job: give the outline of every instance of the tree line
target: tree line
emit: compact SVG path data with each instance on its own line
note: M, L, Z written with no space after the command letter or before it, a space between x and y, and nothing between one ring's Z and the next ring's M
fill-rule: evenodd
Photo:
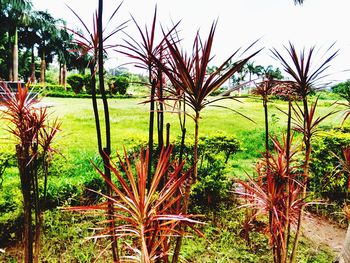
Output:
M56 56L59 66L59 84L65 84L67 70L77 69L78 71L83 72L89 59L87 55L81 56L76 51L76 45L73 40L73 34L67 29L65 20L54 18L49 12L35 10L31 0L0 0L0 21L1 25L0 32L0 78L4 80L16 81L20 80L36 82L37 80L44 84L45 78L46 70Z

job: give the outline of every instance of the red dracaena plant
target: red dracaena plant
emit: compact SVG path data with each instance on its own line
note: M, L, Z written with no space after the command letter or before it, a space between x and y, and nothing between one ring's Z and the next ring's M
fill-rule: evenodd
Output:
M330 62L337 56L339 50L332 52L334 44L330 46L322 57L320 63L315 64L315 47L311 47L307 52L304 48L299 54L292 43L289 43L289 48L285 47L288 56L283 56L280 52L275 49L272 50L273 55L280 61L285 70L292 78L295 83L295 92L301 97L303 105L302 108L302 130L305 131L303 135L304 150L305 154L304 158L303 173L304 178L302 195L305 199L308 178L309 174L309 166L311 158L311 150L312 122L313 117L309 115L312 114L308 105L308 96L311 92L320 88L324 85L322 82L327 75L326 72L330 66ZM303 210L301 210L294 243L292 252L291 261L295 263L296 257L296 253L298 245Z
M110 120L109 117L109 109L105 87L104 82L104 57L107 53L107 50L117 45L110 45L105 43L118 32L125 28L126 22L123 23L114 28L111 33L105 33L106 29L103 29L102 21L103 13L103 1L99 1L98 11L95 13L93 21L93 28L91 32L88 27L74 10L70 9L79 20L83 26L87 35L71 30L76 37L76 43L82 55L89 53L92 55L89 66L91 74L91 78L90 82L92 91L92 100L98 146L99 153L103 159L106 174L110 179L109 162L109 157L111 150ZM99 76L99 84L103 105L105 132L105 146L103 146L103 142L100 124L100 120L96 95L96 75L97 71ZM118 260L118 249L115 247L117 243L114 239L112 242L112 249L114 261ZM121 3L114 11L108 21L106 28L121 7ZM106 184L107 194L110 194L111 190L108 184ZM110 211L109 215L112 215L112 211Z
M115 211L113 218L116 227L112 228L108 227L93 238L97 238L109 236L126 237L132 239L131 251L134 252L132 256L125 257L121 256L121 260L124 259L129 262L168 262L169 248L169 239L182 233L178 231L177 226L183 224L192 226L199 222L193 219L191 215L183 214L177 204L181 202L182 196L178 189L182 187L191 170L184 172L182 170L184 163L170 162L172 147L162 149L156 165L151 184L147 185L147 171L149 159L149 151L141 151L138 157L135 156L135 168L125 151L125 161L119 156L119 162L122 172L115 166L110 167L118 184L113 183L99 168L95 167L100 174L110 186L113 192L112 196L102 195L106 198L106 202L92 206L67 208L70 210L87 211L102 211L102 213L108 213L108 206L112 204ZM159 189L159 185L164 176L167 178L163 187Z
M148 71L148 83L145 84L151 87L150 99L146 102L150 102L149 129L148 148L150 152L150 160L148 170L148 182L150 183L152 179L151 177L151 171L153 152L153 141L154 119L155 111L157 111L158 150L162 148L164 144L163 134L164 118L163 94L164 96L163 88L164 78L163 73L155 63L154 58L157 58L158 61L163 61L165 54L165 38L172 33L177 25L176 25L161 39L157 43L156 40L157 8L155 8L152 24L149 28L146 25L144 31L137 22L133 16L132 19L138 30L141 40L139 41L127 34L128 39L125 39L125 45L121 46L123 50L119 50L119 52L134 60L134 65L139 68L144 69ZM155 110L155 105L157 102L157 110Z
M336 111L332 111L323 116L317 116L316 113L317 106L319 97L317 97L315 101L310 105L308 112L308 118L307 120L303 110L298 104L292 105L292 107L294 114L293 121L294 119L294 130L299 132L303 134L308 137L312 138L315 134L316 135L319 130L319 125L327 118L332 115L336 113ZM308 123L305 128L304 121L304 120Z
M91 31L87 25L74 10L68 7L81 23L85 31L85 34L75 30L69 29L75 36L74 41L78 48L78 52L83 56L87 54L91 54L91 58L89 65L91 76L92 98L98 144L98 148L101 155L103 155L104 148L111 148L109 147L103 147L102 142L100 124L96 96L96 73L102 71L97 69L97 66L104 63L99 63L100 57L107 54L108 49L114 48L118 45L112 44L107 44L106 42L117 33L125 28L127 21L122 23L117 26L109 33L105 33L106 29L117 13L121 6L121 3L113 12L108 21L106 27L102 30L103 36L99 39L99 33L98 26L102 17L97 10L93 17L93 27ZM100 77L100 89L102 96L106 122L106 136L109 137L109 113L104 84L102 85ZM110 145L110 139L106 137L106 143L106 144ZM100 50L101 45L101 54L99 54Z
M197 170L198 150L198 138L200 114L201 110L210 104L223 98L216 99L213 101L208 101L208 96L215 91L236 72L242 68L247 61L259 52L259 51L235 63L230 67L226 67L227 63L238 53L238 50L231 56L219 67L212 73L207 76L207 68L212 56L211 52L216 26L216 22L214 22L209 33L208 37L204 43L201 39L199 33L195 37L192 54L188 55L181 51L180 42L171 35L166 38L166 45L169 56L167 63L163 63L155 58L157 64L169 78L174 87L173 94L183 94L185 103L194 111L194 115L191 115L195 123L195 136L194 159L194 173L193 180L197 180L198 168Z
M74 50L79 52L82 57L87 54L91 55L90 64L96 66L98 59L98 51L99 45L98 28L97 30L99 15L97 10L93 16L93 25L91 30L88 26L74 10L68 6L67 6L78 20L79 20L84 29L85 32L81 32L73 29L67 28L70 32L72 32L75 37L73 42L75 43L79 50ZM122 4L121 2L115 10L114 10L112 14L108 20L106 25L102 32L104 33L102 41L104 42L103 51L106 55L108 50L109 49L114 48L118 45L112 44L107 44L107 40L108 41L117 33L122 30L126 28L127 21L122 23L117 26L110 32L106 33L106 31L109 25L114 18L120 8Z
M45 107L36 108L37 99L28 91L29 83L23 88L19 83L16 93L12 92L3 82L0 86L2 93L0 104L5 107L3 118L11 123L7 130L14 135L16 139L16 154L18 162L20 181L21 179L21 188L23 196L24 228L23 240L24 248L24 262L38 262L40 249L40 240L42 217L42 209L40 199L38 170L42 167L44 171L44 195L46 194L47 180L48 154L53 151L51 144L56 134L60 127L60 123L56 120L51 124L49 124L49 116ZM34 208L35 224L33 224L32 213ZM33 244L35 241L34 254L33 251ZM35 226L35 231L32 227Z
M193 166L194 168L193 174L189 179L186 189L185 196L185 212L189 203L191 185L197 180L198 174L198 145L200 113L205 107L212 103L229 97L223 97L209 101L207 97L215 91L236 72L240 70L248 60L258 53L259 51L227 67L227 62L231 60L238 52L238 50L231 55L226 61L213 72L207 76L207 69L212 56L211 52L216 28L216 21L212 25L207 39L203 42L198 32L194 40L192 54L189 55L183 51L180 45L179 36L171 34L165 37L165 41L168 55L166 61L161 61L154 56L154 59L158 66L171 81L173 89L167 92L173 95L175 100L181 101L187 106L193 110L195 114L191 115L195 123L194 138ZM179 249L181 242L179 237L175 251L173 262L177 261ZM182 128L183 133L182 140L183 141L186 130Z
M257 214L261 213L269 216L269 224L266 231L270 237L270 241L273 249L274 262L285 262L288 252L288 246L289 238L290 224L296 224L299 212L305 201L300 196L301 187L297 180L299 168L296 161L296 158L300 151L299 147L292 144L293 135L290 139L287 143L287 137L284 137L282 143L275 138L272 139L274 146L274 152L267 152L268 158L263 158L257 167L258 179L249 178L248 182L238 181L242 188L236 192L249 202L246 206L250 206L257 210Z

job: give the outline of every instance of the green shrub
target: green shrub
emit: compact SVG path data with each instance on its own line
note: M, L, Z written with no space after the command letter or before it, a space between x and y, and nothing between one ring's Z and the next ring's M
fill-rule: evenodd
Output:
M67 77L67 82L72 88L74 92L78 94L79 93L81 92L84 85L84 79L82 75L78 74L73 74Z
M130 84L129 82L129 78L125 76L115 76L111 78L110 78L108 82L109 89L111 94L116 94L125 95Z
M350 132L349 128L339 129L341 128L320 134L320 136L315 139L313 143L313 149L311 167L312 175L310 179L310 189L320 196L329 198L332 200L342 200L345 196L347 192L347 184L348 176L342 172L338 158L343 158L342 149L349 145L350 145Z
M219 88L210 94L210 96L217 96L226 91L227 91L227 88L225 87L221 87Z
M88 94L92 94L91 76L91 74L87 74L83 76L83 81L85 89L85 92Z
M62 92L72 92L72 89L70 85L67 85L65 89L63 85L51 85L49 84L45 86L44 87L38 84L36 85L32 85L30 90L34 92L37 92L42 94L45 95L52 93Z
M199 138L199 148L198 179L191 189L191 209L193 209L197 212L206 212L215 210L223 201L227 201L230 195L229 191L230 191L233 182L226 174L226 168L228 160L240 149L240 142L233 136L218 132L215 134ZM186 160L186 170L193 164L193 151L194 143L193 139L186 138L186 142L183 151L183 159ZM142 138L131 140L129 144L131 147L129 153L131 157L135 152L139 152L141 148L147 148L147 141ZM179 140L172 142L174 148L173 151L175 158L179 158L180 150L180 138ZM158 146L154 145L154 149ZM155 155L153 159L157 159ZM154 154L156 155L156 150Z
M320 100L339 100L341 98L339 94L337 93L325 90L321 90L323 91L319 91L315 93L315 97L316 95L319 99Z
M339 83L336 85L332 87L332 91L337 94L341 97L345 99L349 102L350 102L350 80L347 80L347 81Z

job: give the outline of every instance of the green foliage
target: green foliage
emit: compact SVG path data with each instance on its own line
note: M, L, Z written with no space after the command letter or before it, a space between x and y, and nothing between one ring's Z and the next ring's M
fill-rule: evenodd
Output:
M347 81L339 83L332 87L332 91L337 94L341 96L343 98L349 102L350 102L350 80L347 80Z
M111 94L116 94L125 95L130 84L129 82L129 78L125 76L114 76L108 80L108 84L109 88Z
M227 88L223 87L220 87L220 88L211 93L210 96L217 96L226 91L227 91Z
M342 199L348 191L347 187L348 175L341 171L341 167L339 165L339 160L342 156L342 149L350 145L350 133L349 128L339 128L323 133L314 140L311 166L312 176L310 179L310 188L317 194L324 197L330 198L331 200Z
M321 90L323 91L318 91L314 94L320 99L318 100L333 100L335 101L341 99L340 95L337 93L326 90Z
M83 83L85 88L85 92L88 94L91 94L92 92L91 78L91 74L87 74L83 76Z
M67 77L67 83L72 87L73 91L77 94L81 92L84 85L84 77L82 75L78 74L73 74Z
M22 194L20 190L20 184L18 176L16 173L16 167L11 167L7 169L6 177L5 175L3 181L0 192L0 244L5 244L16 239L20 238L20 234L22 230L23 225L22 220L23 222L22 213L23 213Z
M240 150L240 143L236 137L221 132L217 132L212 135L199 138L199 152L198 175L198 181L192 186L191 193L191 208L197 212L212 211L218 207L220 203L229 199L231 189L233 182L231 178L227 176L227 164L229 159ZM187 137L183 151L184 153L183 157L186 161L186 167L189 168L193 162L193 153L194 141ZM142 148L147 147L147 140L143 138L136 138L128 140L129 150L129 156L131 156ZM179 158L180 150L180 139L173 142L174 148L173 152L177 159ZM153 159L156 159L156 154Z
M72 92L72 89L70 85L67 85L65 89L63 85L54 85L48 84L44 86L44 87L38 84L36 85L32 85L30 86L30 90L34 92L37 92L46 96L50 96L51 93L57 93Z

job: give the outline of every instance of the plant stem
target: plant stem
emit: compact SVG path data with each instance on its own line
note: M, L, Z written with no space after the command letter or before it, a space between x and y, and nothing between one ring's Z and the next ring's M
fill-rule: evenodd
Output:
M149 136L148 140L149 156L148 170L147 177L147 183L148 187L151 183L152 179L152 173L151 175L152 169L153 149L153 144L154 124L154 114L155 104L154 99L157 81L156 83L156 79L153 79L151 83L151 94L149 122Z
M194 153L193 167L194 166L193 180L191 183L191 185L196 182L198 175L198 152L199 134L199 127L200 113L198 112L197 111L194 119L195 125L195 132Z
M104 169L105 175L110 182L111 178L110 163L109 159L111 151L110 125L109 113L109 109L104 84L104 76L103 45L103 29L102 25L103 9L103 0L98 0L98 17L97 21L98 45L98 64L99 82L99 86L101 93L103 104L104 113L105 121L105 132L106 146L103 150L103 155ZM117 242L116 238L114 234L111 235L112 247L111 245L113 257L114 262L119 262L119 258L118 251ZM113 205L109 203L108 207L108 211L110 223L111 231L114 231L114 227L115 229L113 214L114 214ZM106 183L107 193L108 196L111 196L112 190L108 183Z
M307 100L306 95L303 99L304 115L304 134L303 139L305 146L305 159L303 167L303 184L302 199L304 200L306 197L307 191L306 193L309 171L309 167L311 152L311 129L311 124L309 118L309 112ZM302 216L304 211L304 206L302 206L299 213L295 237L290 261L293 263L296 261L296 255L298 247L299 240L301 229L302 220Z
M287 263L288 255L288 249L290 237L290 216L289 216L291 200L290 187L291 182L290 177L290 150L291 144L290 146L291 132L291 101L289 98L288 105L288 113L287 127L286 148L286 176L287 174L286 193L287 198L286 201L285 219L284 234L284 244L285 250L282 258L283 262Z

